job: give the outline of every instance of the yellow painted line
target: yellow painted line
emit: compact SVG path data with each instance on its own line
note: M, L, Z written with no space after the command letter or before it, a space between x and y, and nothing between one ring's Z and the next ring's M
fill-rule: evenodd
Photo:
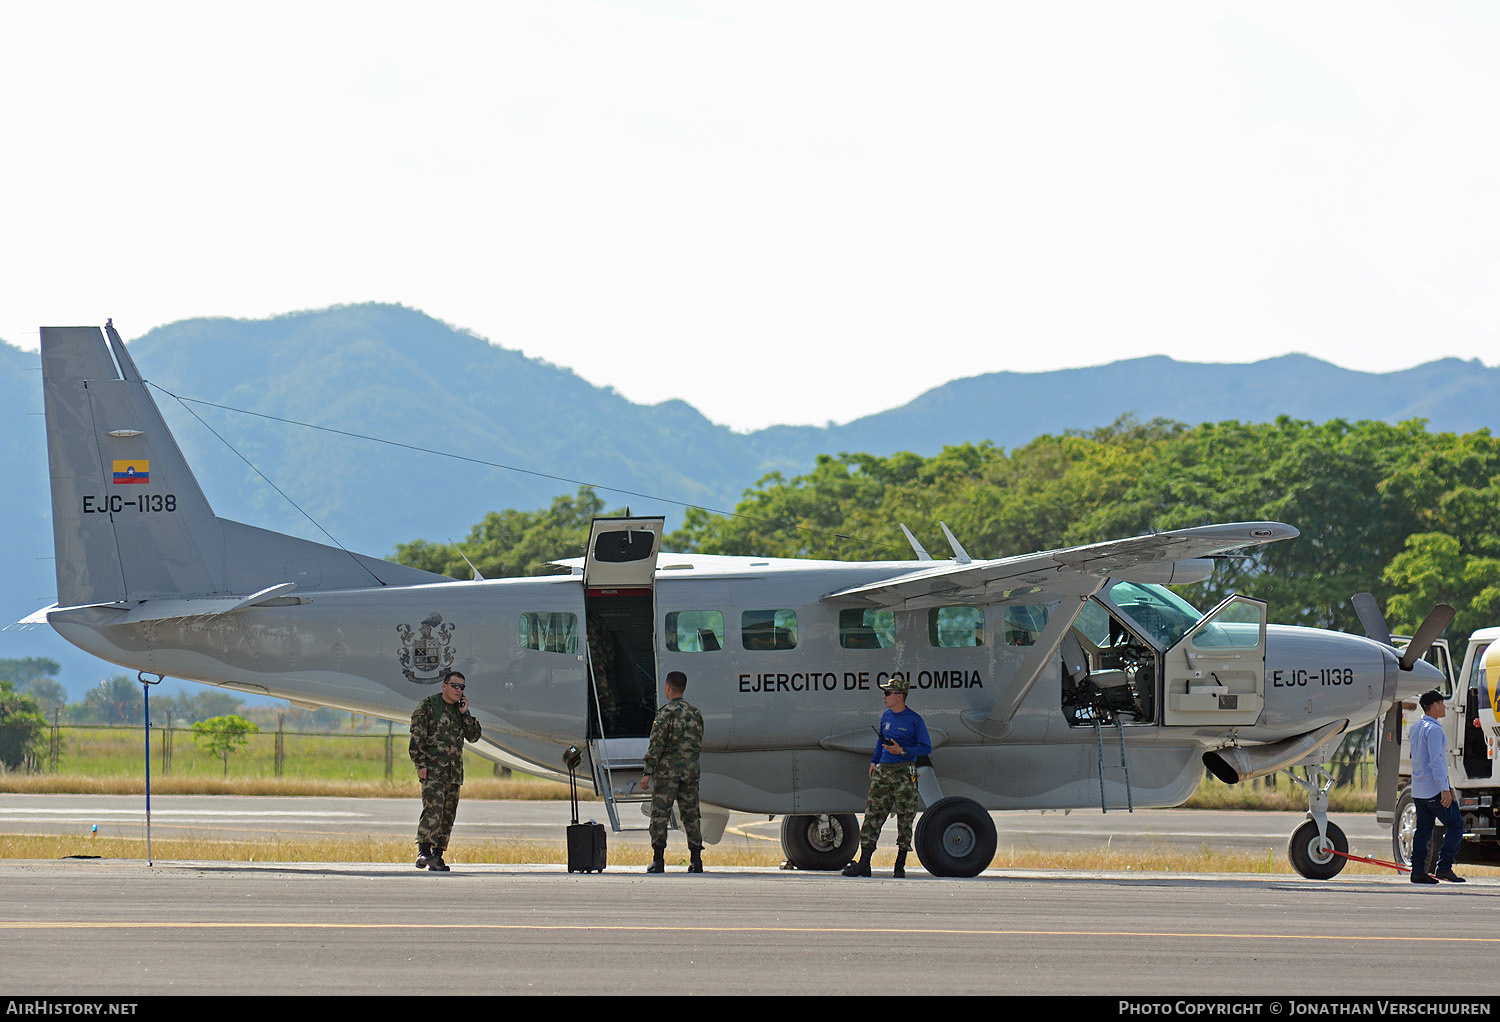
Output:
M987 929L925 928L717 926L644 925L379 923L174 921L170 922L121 921L60 921L18 920L0 922L0 930L101 929L201 930L207 929L504 931L527 932L596 932L821 934L886 935L1054 937L1100 937L1283 940L1500 944L1500 937L1254 933L1162 931L1021 930Z

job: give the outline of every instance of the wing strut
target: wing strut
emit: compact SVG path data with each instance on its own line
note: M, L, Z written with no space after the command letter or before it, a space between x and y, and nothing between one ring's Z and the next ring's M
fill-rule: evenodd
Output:
M1107 579L1099 578L1092 592L1081 596L1065 595L1051 614L1037 641L1005 688L999 694L995 704L988 714L978 711L966 711L961 718L970 729L987 738L1004 738L1011 729L1010 721L1044 669L1057 654L1061 644L1090 597L1102 587Z

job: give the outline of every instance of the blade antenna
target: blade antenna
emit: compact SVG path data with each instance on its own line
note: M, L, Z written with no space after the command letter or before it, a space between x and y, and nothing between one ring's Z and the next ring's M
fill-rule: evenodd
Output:
M918 560L925 561L930 561L934 559L931 556L903 523L898 524L917 556Z
M961 564L966 564L971 563L971 558L960 543L949 529L943 521L939 523L953 551L956 561Z
M450 539L450 543L469 567L472 571L474 580L485 580L485 578L479 570L468 557L461 547Z

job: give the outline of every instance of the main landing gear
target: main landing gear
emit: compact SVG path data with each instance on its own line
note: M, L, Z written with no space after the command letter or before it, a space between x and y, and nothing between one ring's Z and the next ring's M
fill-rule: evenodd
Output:
M974 801L963 797L941 798L918 817L913 837L914 850L926 872L939 877L975 877L991 864L997 849L997 834L991 815ZM806 870L837 871L853 860L859 849L859 822L854 814L791 815L783 818L781 839L788 867Z

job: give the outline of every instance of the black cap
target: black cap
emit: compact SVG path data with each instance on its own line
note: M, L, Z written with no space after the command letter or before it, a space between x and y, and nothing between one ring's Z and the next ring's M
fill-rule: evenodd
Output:
M1419 703L1422 709L1426 710L1432 703L1445 701L1445 697L1438 691L1433 689L1422 694L1419 698Z

